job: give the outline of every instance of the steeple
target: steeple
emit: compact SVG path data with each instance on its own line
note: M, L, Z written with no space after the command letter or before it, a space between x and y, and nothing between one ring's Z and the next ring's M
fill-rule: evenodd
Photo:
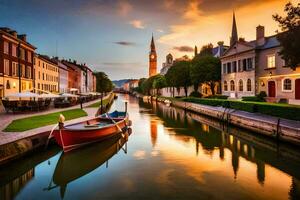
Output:
M155 49L155 45L153 36L153 32L152 34L151 45L150 47L152 52L153 51L154 53Z
M230 46L231 46L236 42L238 41L238 36L236 22L235 16L235 12L233 12L233 18L232 31L230 41Z
M198 52L197 47L195 44L194 52L194 56L197 56Z

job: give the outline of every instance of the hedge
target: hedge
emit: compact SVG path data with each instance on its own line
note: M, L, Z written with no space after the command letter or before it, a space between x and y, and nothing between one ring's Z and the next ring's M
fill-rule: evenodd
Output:
M230 100L215 99L195 98L189 97L187 98L183 98L183 101L188 102L196 103L205 105L214 106L220 106L234 109L239 110L255 113L256 112L263 114L264 114L277 117L300 121L300 106L295 106L287 104L280 104L261 102L240 101Z
M259 102L265 102L265 100L264 99L257 96L244 96L243 98L242 96L242 101L246 101Z

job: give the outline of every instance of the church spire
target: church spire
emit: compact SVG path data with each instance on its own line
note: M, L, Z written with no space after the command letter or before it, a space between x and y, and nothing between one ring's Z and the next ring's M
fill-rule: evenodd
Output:
M155 51L155 46L153 34L152 32L151 46L150 49L151 47L151 51Z
M236 22L235 16L235 12L233 10L233 18L232 31L230 41L230 46L231 46L236 42L238 41L238 36Z
M198 52L197 47L195 44L194 52L194 56L197 56Z

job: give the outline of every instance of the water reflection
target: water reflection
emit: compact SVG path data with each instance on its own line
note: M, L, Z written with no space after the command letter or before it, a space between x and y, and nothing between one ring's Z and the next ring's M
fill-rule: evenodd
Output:
M219 156L218 156L221 161L230 158L234 180L238 178L239 172L242 168L240 158L256 165L256 176L257 182L263 186L267 178L279 178L276 173L269 169L269 175L266 177L266 164L278 169L283 172L288 174L292 177L289 194L291 199L300 199L300 186L299 182L300 178L300 152L298 148L285 144L279 144L265 137L232 127L226 127L220 122L210 118L195 114L185 112L184 110L171 107L168 107L161 103L147 103L139 100L140 107L147 108L149 109L149 113L154 114L160 118L165 128L169 130L164 133L168 133L174 139L187 144L190 144L192 139L185 136L190 135L194 139L196 156L201 151L205 154L211 157L218 152ZM151 119L151 141L157 141L157 134L153 134L153 122L158 120ZM286 184L283 178L281 184ZM244 162L243 165L250 165Z
M105 163L108 169L108 163L110 158L117 153L121 148L127 154L127 145L123 148L124 144L126 144L128 137L132 130L128 130L125 134L119 134L102 142L96 143L87 147L72 151L66 154L62 153L57 163L52 179L49 184L46 190L50 190L59 187L60 189L60 194L61 198L64 198L66 192L67 186L70 182L74 181L82 177L91 172Z

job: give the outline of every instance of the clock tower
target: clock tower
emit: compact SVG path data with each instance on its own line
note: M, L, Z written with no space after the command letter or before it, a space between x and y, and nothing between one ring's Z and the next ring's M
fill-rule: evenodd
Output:
M153 35L152 36L150 48L149 57L149 77L153 76L157 74L157 56L154 42Z

